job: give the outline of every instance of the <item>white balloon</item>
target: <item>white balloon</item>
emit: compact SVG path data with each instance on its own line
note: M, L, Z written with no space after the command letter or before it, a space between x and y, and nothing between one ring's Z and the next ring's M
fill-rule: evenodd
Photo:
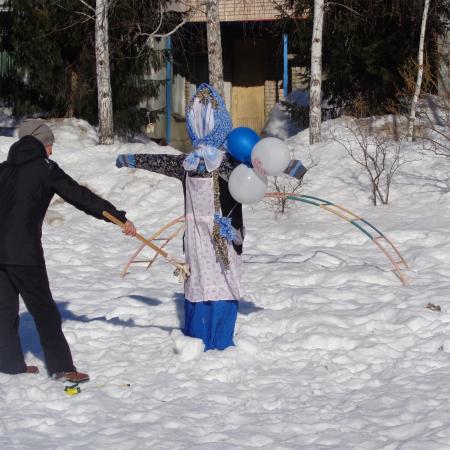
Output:
M259 175L252 169L241 163L230 174L228 185L231 196L238 202L244 204L251 204L256 203L264 197L267 189L267 177Z
M258 174L265 175L279 175L284 172L288 165L290 160L290 155L289 150L285 142L277 138L272 137L268 137L262 139L254 145L251 156L251 158L254 169Z

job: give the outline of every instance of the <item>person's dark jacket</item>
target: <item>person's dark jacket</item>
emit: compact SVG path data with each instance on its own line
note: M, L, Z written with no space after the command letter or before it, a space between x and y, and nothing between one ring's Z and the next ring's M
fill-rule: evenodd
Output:
M0 264L9 265L29 265L33 266L45 264L41 241L43 220L51 200L55 193L80 210L99 219L104 219L102 212L106 210L121 220L126 221L125 212L117 210L112 204L93 193L88 189L80 185L63 171L55 162L47 158L47 154L44 145L38 140L31 136L26 136L11 146L7 160L0 165Z

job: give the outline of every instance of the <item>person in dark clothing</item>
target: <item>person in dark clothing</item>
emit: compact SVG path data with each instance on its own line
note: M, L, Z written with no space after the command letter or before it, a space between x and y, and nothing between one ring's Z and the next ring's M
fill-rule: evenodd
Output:
M89 380L89 375L76 371L69 347L62 330L60 316L50 290L41 240L43 220L52 198L56 193L69 203L93 217L107 221L102 215L102 211L107 211L126 223L124 233L128 235L136 235L136 230L132 222L128 221L124 211L119 211L110 203L79 184L69 176L53 161L48 158L52 153L54 138L52 131L42 120L32 119L24 122L19 129L19 140L11 146L6 161L0 164L0 372L9 374L30 373L37 373L39 368L25 364L19 336L19 293L35 322L43 351L48 374L54 378L77 382Z

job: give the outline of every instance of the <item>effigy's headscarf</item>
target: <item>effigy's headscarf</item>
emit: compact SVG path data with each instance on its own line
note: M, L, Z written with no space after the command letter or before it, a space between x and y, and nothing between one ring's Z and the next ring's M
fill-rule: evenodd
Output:
M223 157L223 153L220 149L232 128L232 121L222 98L214 88L203 82L199 87L191 99L186 110L187 126L187 130L193 146L194 150L186 159L184 164L185 170L195 170L198 166L200 158L204 159L207 170L211 172L219 167Z
M224 144L226 139L232 128L232 122L223 99L213 87L203 82L199 87L187 106L186 113L187 128L194 150L186 158L183 163L183 167L188 171L196 170L202 159L208 172L212 173L214 192L214 202L215 214L220 216L221 208L220 204L219 177L218 169L222 162L225 153L220 149ZM216 256L226 270L229 266L227 239L221 235L219 221L215 219L213 229Z

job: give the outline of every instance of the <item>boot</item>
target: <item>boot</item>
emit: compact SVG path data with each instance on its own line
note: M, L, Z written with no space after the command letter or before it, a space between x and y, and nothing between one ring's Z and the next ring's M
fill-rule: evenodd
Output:
M25 373L30 374L38 374L39 372L39 368L36 366L26 366Z
M52 375L52 378L59 381L65 381L75 383L80 383L89 381L90 379L89 375L85 373L79 372L75 370L71 371L65 372L58 372Z

